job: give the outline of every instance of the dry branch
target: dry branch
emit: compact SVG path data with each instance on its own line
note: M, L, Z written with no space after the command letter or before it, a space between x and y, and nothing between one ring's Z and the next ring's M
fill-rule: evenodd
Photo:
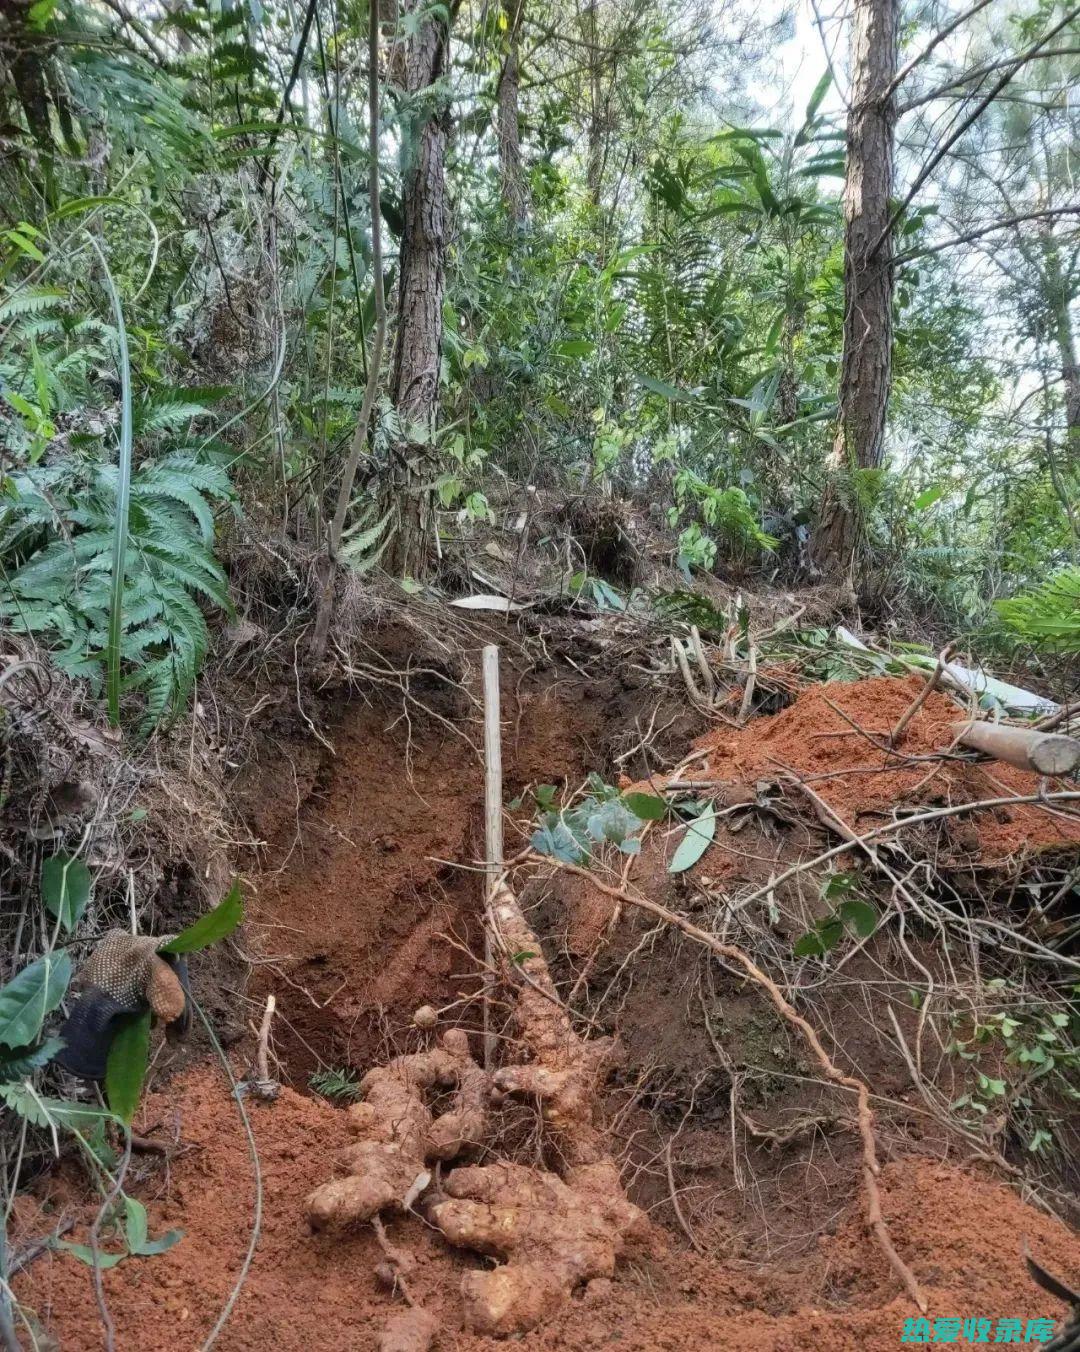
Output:
M889 746L895 747L909 724L929 696L936 688L939 683L955 644L950 642L939 654L933 671L919 694L897 722L889 739Z

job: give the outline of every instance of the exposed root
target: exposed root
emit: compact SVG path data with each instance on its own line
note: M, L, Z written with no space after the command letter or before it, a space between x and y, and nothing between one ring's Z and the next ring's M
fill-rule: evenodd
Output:
M504 886L494 896L490 910L501 948L510 956L508 976L521 976L512 1021L533 1059L529 1064L504 1067L494 1074L496 1092L534 1098L540 1105L544 1122L551 1133L553 1143L570 1171L606 1161L612 1169L605 1135L593 1119L597 1082L616 1051L610 1038L585 1042L573 1031L570 1016L558 998L537 938L525 920L515 896Z
M436 1328L410 1288L408 1255L388 1243L381 1214L406 1211L431 1182L430 1163L454 1159L483 1143L488 1090L494 1107L511 1094L537 1101L559 1173L510 1162L454 1169L427 1202L427 1217L453 1243L502 1260L495 1270L467 1272L461 1283L465 1317L470 1329L500 1337L533 1329L563 1304L582 1281L610 1277L627 1238L648 1226L644 1214L626 1199L605 1135L593 1118L599 1078L614 1049L609 1039L589 1043L577 1035L553 985L537 939L509 890L501 886L488 913L494 940L505 957L505 978L517 989L512 1021L531 1059L526 1064L505 1066L490 1077L471 1057L465 1032L455 1028L443 1034L440 1048L399 1057L369 1072L360 1085L365 1100L349 1109L350 1124L360 1140L345 1153L346 1176L323 1184L307 1198L307 1217L314 1228L335 1231L371 1221L385 1255L378 1275L401 1292L412 1309L395 1317L379 1345L386 1352L428 1348ZM425 1090L454 1090L450 1109L436 1118L425 1101Z
M753 981L765 990L780 1014L801 1032L828 1080L856 1093L858 1126L863 1148L863 1182L867 1206L867 1224L889 1262L917 1307L925 1313L927 1304L913 1272L896 1251L883 1218L877 1179L880 1173L868 1087L864 1082L839 1070L826 1052L816 1031L788 1002L774 981L763 972L741 948L721 941L684 918L653 901L605 884L587 870L576 865L560 862L555 866L583 877L605 894L657 917L723 958L737 963ZM535 862L549 864L552 860L538 856Z

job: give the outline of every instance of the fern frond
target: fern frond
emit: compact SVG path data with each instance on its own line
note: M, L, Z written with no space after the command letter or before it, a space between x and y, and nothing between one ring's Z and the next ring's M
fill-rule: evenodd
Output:
M37 313L59 305L68 299L67 292L53 287L28 287L16 293L0 303L0 322L6 322L18 316Z

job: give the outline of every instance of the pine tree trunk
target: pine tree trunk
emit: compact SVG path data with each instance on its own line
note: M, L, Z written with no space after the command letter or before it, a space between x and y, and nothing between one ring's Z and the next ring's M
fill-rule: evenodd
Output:
M849 566L862 529L850 484L843 479L851 470L880 467L883 459L885 423L891 380L893 277L893 248L889 222L894 159L895 99L886 95L897 68L898 0L854 0L851 47L852 86L847 128L847 162L843 203L845 223L845 310L843 354L839 393L839 426L812 546L813 560L824 573L837 575Z
M409 128L403 188L403 231L401 239L396 334L392 366L390 395L405 435L395 450L395 466L387 486L400 521L387 565L400 575L423 573L427 535L432 522L433 502L428 464L437 421L448 222L445 175L449 114L445 107L435 106L420 127ZM412 96L430 87L444 72L450 34L438 7L409 40L392 73ZM423 0L410 0L402 7L407 13L424 7Z
M503 0L503 13L508 24L504 58L497 91L497 121L501 192L508 212L515 225L524 225L528 216L528 197L522 166L519 133L519 32L525 0Z
M602 61L596 0L590 0L583 13L582 36L588 51L588 65L589 107L587 132L586 183L589 200L595 208L599 208L606 151L606 133L602 77Z

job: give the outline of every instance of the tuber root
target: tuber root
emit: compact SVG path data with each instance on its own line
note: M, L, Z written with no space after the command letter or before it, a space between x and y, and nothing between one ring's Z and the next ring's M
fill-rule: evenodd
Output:
M466 1326L488 1336L505 1336L532 1330L568 1299L576 1286L593 1278L611 1276L626 1238L642 1229L644 1214L623 1197L616 1171L608 1180L614 1190L587 1193L566 1183L555 1174L511 1163L455 1168L444 1180L445 1195L429 1205L428 1216L452 1243L503 1260L504 1265L489 1271L469 1271L461 1281Z
M370 1220L384 1210L401 1212L418 1176L425 1173L428 1161L453 1159L484 1139L487 1076L471 1057L465 1032L452 1028L443 1035L441 1046L430 1051L397 1057L385 1066L372 1069L360 1083L365 1099L348 1110L349 1126L358 1139L343 1155L347 1176L327 1182L308 1196L306 1207L309 1221L314 1229L340 1229ZM454 1090L451 1109L435 1118L423 1099L425 1090Z

